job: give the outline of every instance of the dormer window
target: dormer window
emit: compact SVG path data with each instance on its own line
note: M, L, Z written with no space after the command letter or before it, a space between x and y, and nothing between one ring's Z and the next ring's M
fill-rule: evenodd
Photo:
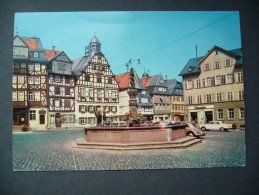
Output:
M193 67L191 65L188 70L190 73L193 69Z
M55 82L60 82L60 80L61 80L59 75L56 75L55 78Z
M160 82L161 84L165 82L163 81L162 79Z
M37 58L38 56L38 52L34 52L34 57Z
M160 87L159 86L158 91L162 92L166 92L166 88L162 87Z

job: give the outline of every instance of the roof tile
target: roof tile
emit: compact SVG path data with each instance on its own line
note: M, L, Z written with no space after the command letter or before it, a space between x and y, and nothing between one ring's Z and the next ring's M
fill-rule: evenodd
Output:
M24 43L29 47L29 50L38 50L38 40L36 39L31 39L21 38Z
M44 50L45 55L48 61L49 62L52 58L60 53L60 51L55 51L55 52L54 54L52 50Z
M147 87L150 81L151 77L144 77L140 79L142 80L141 81L144 86Z
M124 89L129 87L130 77L130 73L128 73L130 72L119 75L115 76L115 80L116 80L118 84L120 89Z

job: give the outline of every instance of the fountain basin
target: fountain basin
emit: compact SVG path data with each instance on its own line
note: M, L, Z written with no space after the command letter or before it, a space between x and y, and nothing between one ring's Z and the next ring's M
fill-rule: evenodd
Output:
M85 128L85 139L87 143L111 143L118 144L145 143L168 142L187 137L186 136L186 125L181 124L179 125L173 125L162 127L164 126L151 126L129 127L89 127Z

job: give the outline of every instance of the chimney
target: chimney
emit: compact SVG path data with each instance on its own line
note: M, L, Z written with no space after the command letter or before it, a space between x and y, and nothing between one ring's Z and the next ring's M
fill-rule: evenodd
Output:
M56 55L54 54L56 54L55 47L56 46L52 46L52 54Z

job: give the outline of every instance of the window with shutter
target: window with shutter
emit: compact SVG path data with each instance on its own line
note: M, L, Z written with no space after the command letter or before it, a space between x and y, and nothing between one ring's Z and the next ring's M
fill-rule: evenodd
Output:
M69 76L65 76L65 82L66 84L70 84L70 80Z
M85 76L85 81L90 81L90 76L91 75L87 74Z
M108 79L108 84L112 84L112 78L110 76Z
M66 108L70 108L70 100L65 100L64 104L65 103L64 107L65 106Z
M102 83L102 81L101 76L97 76L97 83Z
M55 87L55 94L58 95L60 94L60 87Z
M70 88L65 88L65 95L70 95Z

